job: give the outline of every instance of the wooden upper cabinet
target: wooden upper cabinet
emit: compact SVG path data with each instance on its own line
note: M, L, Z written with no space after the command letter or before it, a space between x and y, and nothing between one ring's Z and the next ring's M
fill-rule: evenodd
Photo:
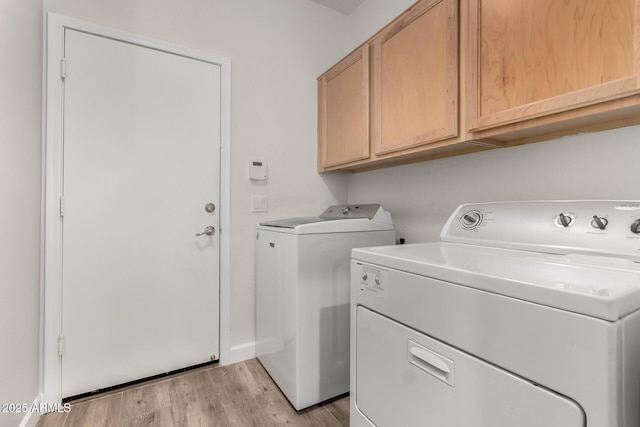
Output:
M470 41L468 53L468 125L473 134L498 135L505 129L493 132L489 130L507 125L506 132L531 128L536 133L547 129L560 129L588 123L577 118L591 116L597 121L623 119L638 112L628 108L639 103L637 96L640 91L640 9L638 0L469 0L469 33ZM602 114L613 111L618 114Z
M350 54L324 74L318 78L318 170L322 170L343 164L369 158L369 47L365 45Z
M640 0L420 0L318 79L318 171L358 171L389 165L438 158L553 138L569 134L640 124Z
M425 0L417 3L398 19L371 39L372 67L372 146L376 155L382 155L458 136L458 56L458 0Z

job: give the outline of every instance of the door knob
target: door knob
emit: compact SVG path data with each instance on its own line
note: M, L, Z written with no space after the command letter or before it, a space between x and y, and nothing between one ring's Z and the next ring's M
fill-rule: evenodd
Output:
M215 228L212 226L209 226L205 227L204 231L200 232L201 233L196 233L196 236L201 236L207 234L205 235L212 236L215 232Z

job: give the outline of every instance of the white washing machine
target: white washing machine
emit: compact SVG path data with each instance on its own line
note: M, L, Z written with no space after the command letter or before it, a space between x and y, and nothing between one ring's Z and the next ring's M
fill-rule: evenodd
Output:
M350 252L352 248L376 245L392 245L396 240L391 216L378 205L355 205L331 206L319 217L286 219L260 223L257 229L256 256L256 353L259 360L295 408L299 410L345 393L349 391L349 338Z
M463 205L456 210L443 228L440 242L352 250L351 426L522 427L640 427L640 202L592 201L551 201Z

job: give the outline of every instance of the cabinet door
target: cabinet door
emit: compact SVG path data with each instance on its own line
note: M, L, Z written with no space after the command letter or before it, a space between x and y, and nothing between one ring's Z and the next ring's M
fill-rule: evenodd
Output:
M369 48L366 44L346 57L324 74L318 78L318 170L322 171L326 168L368 158L369 151Z
M372 40L372 79L373 93L372 140L376 154L385 154L458 136L458 0L426 0L415 4L407 13L382 31Z
M475 65L470 74L472 95L467 96L468 100L474 99L469 110L471 130L481 130L545 116L622 98L638 92L638 27L637 20L639 16L637 0L540 0L535 2L527 0L470 0L470 62Z

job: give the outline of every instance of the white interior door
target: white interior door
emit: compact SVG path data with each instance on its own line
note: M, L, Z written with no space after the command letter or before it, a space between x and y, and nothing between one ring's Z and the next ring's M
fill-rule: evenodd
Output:
M64 46L66 73L64 88L62 293L62 318L61 395L67 397L206 362L219 355L219 233L220 160L220 66L203 61L66 28ZM214 227L215 234L195 236L208 226ZM216 207L212 213L204 209L208 202Z

